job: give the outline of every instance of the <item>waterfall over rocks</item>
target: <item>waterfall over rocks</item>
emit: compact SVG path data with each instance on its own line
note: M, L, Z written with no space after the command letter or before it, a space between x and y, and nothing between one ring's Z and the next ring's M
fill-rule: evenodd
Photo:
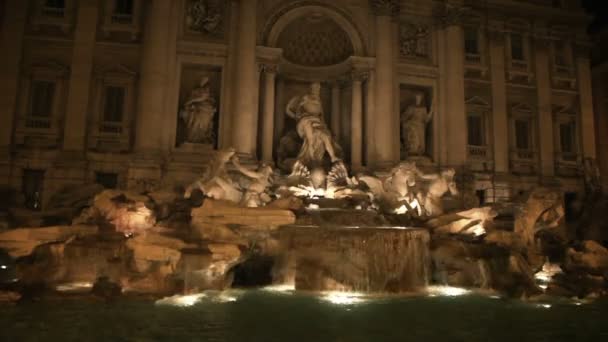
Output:
M285 279L293 281L297 290L332 291L386 292L395 293L413 291L428 285L430 262L429 243L430 237L428 231L421 229L377 227L355 228L333 227L287 226L280 229L280 238L285 255L283 269L278 271Z

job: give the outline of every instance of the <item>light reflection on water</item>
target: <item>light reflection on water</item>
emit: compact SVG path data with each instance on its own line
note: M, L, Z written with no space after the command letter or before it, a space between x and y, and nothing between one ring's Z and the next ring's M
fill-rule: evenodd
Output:
M24 303L13 306L0 306L0 341L46 340L75 341L335 341L540 341L608 340L608 327L605 323L608 307L605 302L576 306L576 302L532 303L486 297L471 294L455 297L446 296L428 297L415 296L403 297L384 297L339 293L295 293L289 290L277 292L266 290L207 292L193 296L195 300L191 306L158 305L148 300L124 300L109 302L71 300Z

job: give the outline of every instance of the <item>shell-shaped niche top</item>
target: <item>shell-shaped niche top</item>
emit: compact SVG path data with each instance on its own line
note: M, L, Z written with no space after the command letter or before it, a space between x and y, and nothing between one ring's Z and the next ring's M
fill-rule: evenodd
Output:
M333 65L344 61L353 54L354 49L349 37L345 31L331 18L321 13L312 13L295 19L285 27L279 36L277 45L283 49L283 55L288 61L298 65L316 67Z

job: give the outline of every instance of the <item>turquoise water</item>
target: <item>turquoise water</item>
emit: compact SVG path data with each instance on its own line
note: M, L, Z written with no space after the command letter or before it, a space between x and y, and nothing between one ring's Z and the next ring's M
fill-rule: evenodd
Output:
M532 304L509 300L477 296L444 297L356 298L357 303L345 304L333 303L318 295L277 293L257 290L240 292L234 291L224 295L203 298L192 306L159 305L152 301L132 300L101 302L69 300L27 303L11 306L0 306L0 341L336 341L516 341L608 341L608 302L599 302L577 306L572 303Z

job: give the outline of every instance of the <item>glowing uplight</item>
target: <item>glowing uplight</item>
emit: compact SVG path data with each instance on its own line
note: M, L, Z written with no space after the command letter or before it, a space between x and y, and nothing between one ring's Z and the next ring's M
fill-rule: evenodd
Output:
M203 292L198 294L188 295L176 295L158 300L154 303L157 305L168 305L182 307L187 307L192 306L199 302L203 298L206 296Z
M0 265L0 269L6 269L9 268L5 265Z
M427 287L427 292L432 296L448 296L450 297L466 295L471 293L471 291L466 289L462 288L447 286L431 286Z
M322 299L329 302L333 304L342 305L351 305L361 303L365 301L361 293L351 292L341 292L333 291L331 292L327 292L322 294Z
M555 275L559 274L563 272L560 266L557 264L546 262L543 266L541 270L534 275L535 279L538 283L538 285L541 289L546 290L549 284L555 276Z
M544 308L544 309L548 309L552 307L552 305L550 304L538 304L537 307Z
M72 292L87 291L93 288L93 284L89 282L75 282L73 283L68 283L57 285L55 288L56 291L61 292Z
M272 292L280 292L282 293L295 291L295 285L293 284L284 284L280 285L273 285L262 288L262 290Z

